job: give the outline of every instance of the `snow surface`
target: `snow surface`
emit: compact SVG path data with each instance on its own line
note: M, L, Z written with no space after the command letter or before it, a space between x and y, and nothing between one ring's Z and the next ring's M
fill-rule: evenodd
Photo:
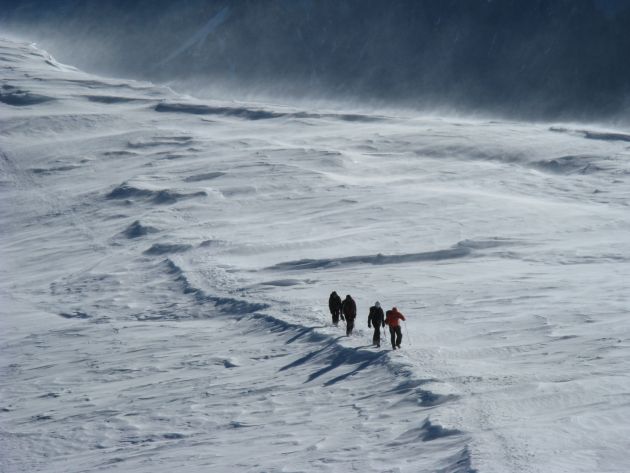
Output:
M151 84L92 76L60 64L34 46L5 40L0 42L0 190L1 194L0 469L4 472L159 471L334 472L628 472L630 428L630 133L586 125L554 125L415 116L399 113L356 113L199 101ZM373 348L366 322L368 307L378 299L386 309L395 304L407 316L402 351ZM332 290L353 295L360 311L354 336L331 326L326 300Z

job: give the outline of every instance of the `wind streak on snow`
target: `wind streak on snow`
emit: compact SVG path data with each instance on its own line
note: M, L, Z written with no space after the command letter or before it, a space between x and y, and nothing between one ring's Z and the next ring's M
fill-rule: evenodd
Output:
M155 189L141 188L124 183L109 192L106 196L107 199L121 199L119 200L134 198L150 198L153 203L164 205L176 203L180 200L198 197L203 197L208 196L206 192L202 191L191 193L181 193L176 191L165 189Z
M142 102L147 100L133 97L115 96L109 95L85 95L85 98L92 102L107 104L123 104L137 102Z
M198 103L180 103L162 102L155 106L155 112L170 113L178 113L198 115L216 115L240 118L250 120L257 120L283 118L306 119L330 119L351 122L374 122L381 121L382 117L359 114L337 113L311 113L302 111L298 112L282 112L242 106L226 106L210 105Z
M52 97L32 93L7 84L5 84L0 87L0 102L9 105L18 107L42 104L48 102L56 100Z
M426 252L412 253L397 255L386 255L380 254L334 258L312 259L305 259L280 263L272 266L266 269L281 271L289 271L311 269L328 269L346 266L364 264L379 265L400 264L431 261L440 261L461 258L469 256L477 249L486 249L508 244L512 242L500 239L494 239L492 240L477 241L467 240L458 243L449 249Z
M553 132L575 134L580 135L587 139L607 141L617 141L630 142L630 135L625 133L612 132L593 130L581 129L573 130L562 127L553 126L548 129Z

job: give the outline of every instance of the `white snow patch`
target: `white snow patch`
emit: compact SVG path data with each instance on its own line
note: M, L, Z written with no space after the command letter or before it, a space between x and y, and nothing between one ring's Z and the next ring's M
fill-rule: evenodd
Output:
M187 104L187 100L152 84L100 78L55 64L33 46L0 40L0 52L15 59L2 72L0 111L0 250L1 254L0 469L4 471L247 471L626 472L630 417L629 399L630 165L627 132L573 124L548 125L333 113L325 110L297 111L203 102L197 108L156 110L160 104ZM366 322L368 307L378 299L386 309L396 305L406 316L402 350L374 349ZM331 290L355 296L359 312L353 337L331 324L326 301Z

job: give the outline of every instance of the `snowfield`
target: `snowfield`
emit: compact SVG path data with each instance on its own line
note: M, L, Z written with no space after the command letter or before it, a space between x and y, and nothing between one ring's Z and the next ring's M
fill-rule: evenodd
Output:
M630 462L630 133L595 125L528 123L422 116L406 113L291 109L287 107L195 100L154 84L93 76L60 63L32 45L0 40L0 292L0 471L5 472L467 472L628 472ZM367 309L378 299L386 310L396 305L406 317L402 351L372 348ZM326 304L331 291L352 295L358 304L357 328L351 337L331 323Z

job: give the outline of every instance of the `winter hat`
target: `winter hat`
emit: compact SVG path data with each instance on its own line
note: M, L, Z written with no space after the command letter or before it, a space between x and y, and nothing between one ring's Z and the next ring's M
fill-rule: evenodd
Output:
M379 301L376 301L375 303L375 307L380 308L381 306Z

